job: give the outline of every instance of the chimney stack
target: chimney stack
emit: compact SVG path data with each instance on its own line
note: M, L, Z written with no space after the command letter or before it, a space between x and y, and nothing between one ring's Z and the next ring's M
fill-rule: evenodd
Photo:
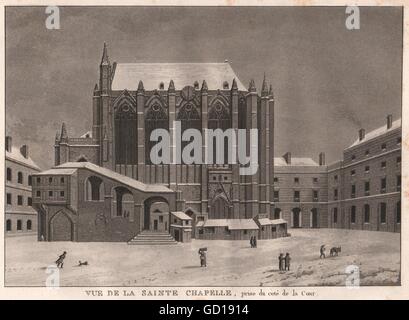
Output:
M28 158L28 146L26 145L22 145L20 149L21 154L26 158Z
M10 136L6 136L5 139L5 145L6 151L11 152L12 148L12 137Z
M319 155L319 164L320 166L324 166L326 164L325 161L325 153L323 152L322 151Z
M360 129L359 132L359 141L362 141L365 137L365 129Z
M387 129L390 129L392 126L392 115L390 114L388 115L387 116Z
M291 152L287 152L283 157L288 165L291 165Z

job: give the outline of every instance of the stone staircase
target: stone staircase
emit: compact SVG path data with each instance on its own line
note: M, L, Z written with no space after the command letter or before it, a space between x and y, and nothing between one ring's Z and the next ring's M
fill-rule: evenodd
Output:
M171 235L167 232L152 231L144 230L129 241L128 242L129 245L174 245L178 243Z

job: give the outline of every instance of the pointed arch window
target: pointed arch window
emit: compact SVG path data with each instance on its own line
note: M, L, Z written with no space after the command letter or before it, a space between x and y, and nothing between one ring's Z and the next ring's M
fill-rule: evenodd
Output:
M115 111L115 156L116 164L125 164L132 165L137 163L137 117L135 109L130 103L129 101L124 101Z
M145 119L145 160L146 164L152 164L150 157L150 152L152 148L157 142L155 141L150 141L151 132L155 129L164 129L169 131L169 124L167 112L165 108L158 100L154 100L148 108L146 112Z
M197 108L193 103L189 102L185 104L179 109L179 111L177 116L177 120L181 122L181 135L183 136L184 131L188 129L195 129L201 132L202 127L200 114ZM183 151L184 147L190 143L189 141L182 141L182 149ZM183 160L182 158L182 162L183 164Z
M208 128L213 130L220 129L224 131L231 128L231 116L230 111L222 101L216 100L212 105L208 113ZM228 155L229 151L228 147L227 138L224 138L224 164L228 164ZM214 138L213 145L213 163L216 163L216 141Z

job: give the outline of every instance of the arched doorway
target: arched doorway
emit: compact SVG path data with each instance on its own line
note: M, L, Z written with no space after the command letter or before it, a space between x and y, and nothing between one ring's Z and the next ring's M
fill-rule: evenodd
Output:
M85 186L85 197L86 201L99 201L104 200L104 185L102 180L98 177L94 176L90 176L90 177L86 179Z
M134 212L135 208L134 203L134 198L132 192L128 189L124 187L120 186L113 189L113 197L111 213L112 217L123 217L128 219L132 222L134 219Z
M319 228L319 217L318 210L317 208L313 208L310 213L310 227L313 228Z
M144 213L143 230L159 231L161 230L169 232L169 227L171 223L170 218L170 210L168 201L162 197L150 197L144 201Z
M293 208L292 211L292 218L291 220L293 229L294 228L300 228L301 226L301 209L299 208Z
M65 212L61 210L54 215L50 221L51 241L73 241L73 227L71 219L68 216Z
M210 219L226 219L230 218L230 208L229 203L225 197L221 196L217 196L212 202L210 207L209 218Z

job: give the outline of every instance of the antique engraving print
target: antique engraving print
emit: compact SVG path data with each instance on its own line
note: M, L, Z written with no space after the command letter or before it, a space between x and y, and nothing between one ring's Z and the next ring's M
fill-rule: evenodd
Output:
M200 297L202 287L216 287L212 294L229 295L222 287L336 287L401 286L401 219L403 6L319 6L313 7L281 6L45 6L8 6L4 7L5 49L4 287L132 287L145 288L144 294L156 296L155 287L195 287L185 293Z

